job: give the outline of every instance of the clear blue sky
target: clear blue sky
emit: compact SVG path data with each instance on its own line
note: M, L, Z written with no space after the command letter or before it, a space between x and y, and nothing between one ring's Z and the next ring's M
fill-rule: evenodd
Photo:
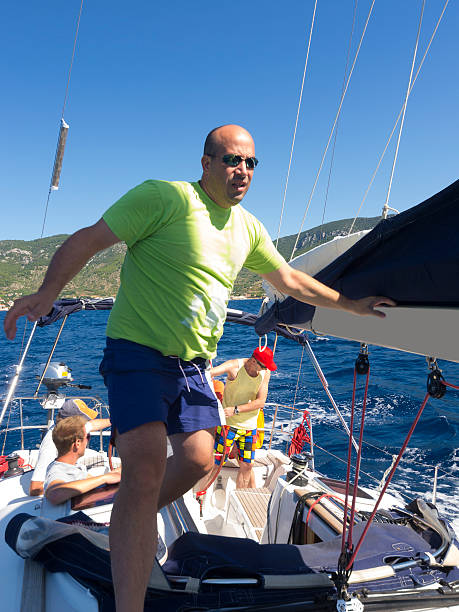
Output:
M70 232L96 221L108 206L131 187L148 178L195 180L199 177L203 140L210 129L224 123L240 123L253 133L260 163L244 205L262 220L274 238L277 231L314 1L310 0L227 2L85 0L65 117L70 126L59 191L52 193L44 236ZM0 151L1 239L32 239L40 237L45 203L48 191L80 0L27 0L23 2L3 2L0 11L1 142ZM377 0L341 113L325 221L354 216L399 110L406 91L422 2L418 0ZM421 201L456 180L458 171L459 3L451 0L409 101L390 204L401 211ZM319 0L281 235L297 232L339 102L355 0ZM385 198L395 145L394 138L361 215L378 216ZM321 224L330 159L329 152L304 228ZM423 53L445 1L427 0L417 60ZM354 55L371 2L359 0L352 49Z

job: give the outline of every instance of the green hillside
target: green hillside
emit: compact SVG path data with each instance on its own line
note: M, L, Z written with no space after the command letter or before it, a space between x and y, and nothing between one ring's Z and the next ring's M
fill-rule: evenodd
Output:
M67 237L67 235L57 235L32 241L10 240L0 241L0 303L7 304L18 297L36 291L42 280L52 255ZM126 249L125 244L118 244L99 253L91 259L83 269L66 287L60 297L86 296L90 297L103 296L116 296L119 283L119 273ZM346 219L329 223L301 232L295 256L302 254L310 249L339 235L345 235L349 230L352 220ZM257 297L262 295L261 279L255 274L244 268L239 275L235 284L233 294L240 296ZM296 234L280 238L278 247L283 256L289 261L296 238ZM379 217L358 219L354 227L354 231L373 228L379 220Z

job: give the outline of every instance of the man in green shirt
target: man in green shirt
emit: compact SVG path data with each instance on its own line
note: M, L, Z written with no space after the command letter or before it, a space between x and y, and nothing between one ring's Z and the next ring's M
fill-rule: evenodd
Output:
M16 320L24 314L31 322L47 313L63 288L97 252L123 240L128 244L128 251L121 274L121 285L107 329L107 346L101 370L108 385L112 424L123 469L120 487L112 513L110 543L117 612L141 612L157 544L156 511L181 495L212 468L213 427L218 421L218 403L207 392L206 360L213 357L223 328L226 303L238 271L244 265L257 272L279 290L301 301L319 306L344 309L357 314L384 317L375 307L393 302L380 296L351 300L305 274L291 268L275 250L262 225L239 205L249 188L257 162L253 139L245 129L236 125L226 125L215 129L207 136L202 159L202 177L198 183L166 183L147 181L124 196L95 224L78 231L66 240L53 257L42 285L36 294L17 299L4 321L6 336L12 340L16 332ZM163 400L164 378L170 381L174 397ZM174 453L166 462L166 435L168 431ZM117 397L126 399L128 389L131 393L131 403L122 408ZM195 403L202 391L201 405Z

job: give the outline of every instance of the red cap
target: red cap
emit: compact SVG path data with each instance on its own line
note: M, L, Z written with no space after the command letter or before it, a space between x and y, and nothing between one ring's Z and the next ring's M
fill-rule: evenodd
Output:
M264 349L256 348L253 353L252 357L262 364L271 371L274 371L278 368L273 359L273 353L269 347L265 347Z

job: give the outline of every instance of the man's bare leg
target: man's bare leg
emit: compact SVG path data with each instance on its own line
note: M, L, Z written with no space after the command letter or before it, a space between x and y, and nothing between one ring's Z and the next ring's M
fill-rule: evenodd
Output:
M244 461L239 460L239 467L236 484L236 488L255 488L255 477L252 466L252 463L242 462Z
M157 547L157 521L158 497L166 466L166 428L163 422L151 422L143 425L123 434L117 434L116 444L122 463L122 478L111 516L110 535L111 561L117 612L143 612L146 587L150 576Z
M170 442L173 449L173 455L168 457L166 470L159 497L158 507L161 508L182 495L196 484L200 479L209 474L212 469L213 463L214 428L206 430L202 430L190 433L183 433L170 436Z

